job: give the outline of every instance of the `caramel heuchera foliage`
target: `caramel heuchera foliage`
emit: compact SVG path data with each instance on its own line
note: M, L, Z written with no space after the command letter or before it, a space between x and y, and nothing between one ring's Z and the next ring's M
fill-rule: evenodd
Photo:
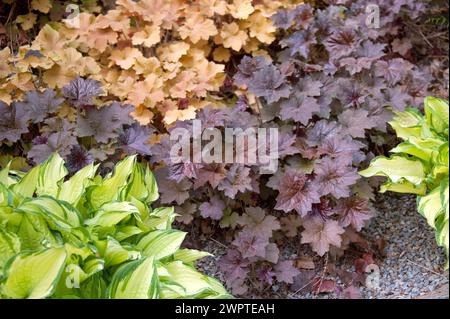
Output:
M192 119L195 115L195 111L209 102L219 103L212 93L219 90L225 79L225 64L231 56L240 53L252 54L265 52L260 50L275 40L275 28L270 17L277 9L289 7L297 1L205 0L190 1L178 0L117 0L114 8L101 14L87 12L83 10L98 11L98 7L81 5L81 13L73 18L47 24L42 28L31 44L20 47L14 55L9 47L0 51L2 63L0 70L0 100L7 103L19 98L26 91L43 87L56 89L61 88L77 76L89 77L102 82L106 95L111 95L136 107L133 116L142 124L149 124L155 113L161 113L167 125L179 119ZM32 1L29 16L20 15L16 21L24 29L30 29L38 14L51 12L53 1Z

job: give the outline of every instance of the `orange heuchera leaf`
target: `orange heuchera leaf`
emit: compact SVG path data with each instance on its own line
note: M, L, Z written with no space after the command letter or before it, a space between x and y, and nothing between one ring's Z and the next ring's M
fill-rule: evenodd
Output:
M117 65L126 70L130 68L134 65L137 58L142 56L142 53L136 48L127 47L123 49L117 49L113 50L109 58L112 61Z
M146 47L151 47L156 44L160 42L161 38L160 31L160 27L155 25L146 25L143 30L137 32L133 35L132 40L133 45L141 45L141 44Z
M180 42L175 42L158 48L158 52L159 56L162 61L175 62L177 62L181 57L187 53L190 47L191 46L187 43L179 41Z
M254 12L254 8L252 5L252 0L233 0L232 4L228 5L228 6L230 13L234 18L239 19L247 19L252 12Z
M39 11L43 13L48 13L50 10L52 6L52 4L50 0L32 0L31 3L31 9Z
M30 12L17 18L16 23L26 30L31 29L41 14L52 14L52 22L44 26L30 45L20 47L17 55L11 56L8 49L0 50L0 59L7 62L0 65L0 99L11 101L10 91L19 97L29 88L35 89L33 83L42 83L44 87L59 88L78 76L96 79L102 83L106 94L139 106L140 110L134 114L143 122L151 121L152 112L144 112L144 108L159 109L163 115L170 109L168 121L191 116L191 111L206 103L223 104L220 98L208 93L220 90L225 78L223 63L229 62L232 51L244 51L249 54L267 54L259 49L262 43L268 44L273 40L274 30L270 17L277 9L292 7L295 2L260 0L198 0L189 2L184 0L117 0L115 8L101 13L97 3L84 3L75 19L62 17L60 22L55 21L56 6L52 8L54 0L30 0ZM183 98L194 108L182 110L178 115L174 110L180 107L185 109ZM4 81L8 75L12 80ZM209 39L214 39L214 47ZM40 76L43 81L36 81Z
M227 23L224 24L222 29L220 35L223 40L223 46L226 48L231 48L236 51L238 51L244 46L248 39L248 36L246 32L240 29L238 25L234 22L229 24Z
M201 40L208 40L212 36L216 35L218 32L213 20L204 18L198 14L187 18L185 23L179 30L180 35L182 39L189 38L194 44Z
M135 108L135 111L131 112L131 114L135 120L136 119L141 125L146 125L150 123L154 115L154 114L143 105L140 105Z
M47 23L41 30L34 41L32 47L35 49L46 51L46 52L55 51L63 48L65 44L65 41L63 41L59 33L49 25Z
M34 28L33 27L37 20L37 15L31 12L25 15L21 15L17 16L16 21L17 23L21 24L22 29L26 31L32 28Z
M11 52L8 46L2 50L0 50L0 61L2 61L2 63L0 63L0 78L2 78L8 76L8 74L10 74L12 69L10 65L7 63L3 63L4 61L8 61L11 55Z
M168 124L170 124L176 122L177 120L181 120L181 121L185 120L194 119L195 117L196 111L195 107L191 106L188 107L188 108L181 110L176 109L167 111L164 118L164 122Z

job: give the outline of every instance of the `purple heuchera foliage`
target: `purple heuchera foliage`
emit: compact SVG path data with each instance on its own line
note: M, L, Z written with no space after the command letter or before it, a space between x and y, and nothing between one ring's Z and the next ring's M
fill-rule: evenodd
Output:
M52 89L48 89L43 92L33 91L26 92L26 96L25 101L15 103L18 105L29 113L29 117L33 123L38 123L43 121L46 116L50 113L56 112L61 105L64 99L56 96L56 92Z
M30 120L30 116L22 104L14 103L10 106L0 100L0 142L5 140L11 142L15 142L20 139L22 134L29 132L28 125L28 121Z
M13 102L10 106L0 101L0 147L2 142L15 143L21 142L24 153L30 161L37 164L43 162L54 152L58 152L61 156L66 157L74 171L93 159L99 161L116 160L124 154L133 154L150 155L151 146L147 143L154 129L147 126L140 126L129 114L134 108L130 105L123 105L117 102L97 107L89 104L93 102L92 98L100 94L102 90L98 81L76 78L62 89L64 97L53 89L47 89L42 92L38 91L28 91L22 101ZM78 108L75 120L70 117L62 118L58 113L64 104L73 106ZM79 166L76 159L86 155L86 161L81 161ZM82 147L86 146L90 148L89 152Z
M88 165L92 163L94 160L93 156L82 146L81 146L77 144L71 148L70 153L66 156L66 160L65 163L70 173L74 173Z
M96 140L103 143L107 143L109 139L118 137L120 129L125 125L131 125L134 121L129 114L134 109L129 105L122 106L119 102L114 102L108 107L103 107L99 109L92 107L86 110L85 111L85 115L79 115L77 120L78 128L78 137L94 136Z
M283 51L272 54L273 63L262 56L242 58L233 77L235 86L248 89L249 93L259 98L259 105L249 105L252 96L240 95L234 109L220 110L204 109L197 115L210 127L216 127L223 131L227 127L244 129L265 126L279 128L279 167L276 173L267 177L258 173L259 165L240 164L176 165L167 160L168 147L159 147L157 157L167 165L166 175L160 175L161 181L174 179L179 183L188 183L175 197L173 185L159 187L162 194L170 193L173 199L181 199L182 205L199 201L205 203L203 211L198 211L193 215L211 215L211 198L216 198L227 205L219 225L234 231L229 251L220 263L227 283L235 294L245 293L250 285L247 276L256 276L266 283L277 282L291 283L298 272L290 260L279 261L280 253L274 238L299 236L301 243L308 244L320 255L336 252L347 245L355 231L360 231L372 215L368 200L371 196L370 187L355 173L366 158L368 139L376 130L380 141L392 114L388 107L403 109L408 105L417 106L426 94L430 76L405 58L413 46L409 44L410 39L398 37L409 32L404 22L420 15L425 10L424 6L400 0L384 0L378 2L381 12L380 28L370 28L366 24L368 0L334 1L324 9L315 10L309 5L301 5L292 10L281 10L272 17L275 26L283 30L277 44ZM189 120L182 123L189 128Z
M92 99L102 93L101 85L99 81L90 79L85 79L78 77L73 80L67 85L62 89L63 95L67 98L69 102L78 107L78 106L91 105L92 103Z
M134 154L151 155L151 148L148 142L150 136L154 133L154 129L147 126L142 126L135 122L131 127L127 128L118 138L119 142L122 146L122 148L126 153L130 155Z

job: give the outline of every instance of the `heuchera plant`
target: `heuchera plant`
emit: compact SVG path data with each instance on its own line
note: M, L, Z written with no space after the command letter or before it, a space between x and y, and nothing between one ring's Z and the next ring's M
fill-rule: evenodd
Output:
M149 168L136 162L136 156L127 157L116 165L114 171L103 178L95 173L99 165L90 164L78 171L71 178L66 179L68 172L61 157L54 154L42 164L36 166L27 173L10 171L8 167L0 171L0 298L122 298L144 299L167 298L223 298L228 296L222 285L214 279L201 274L194 267L195 260L210 255L204 252L180 248L186 233L170 228L175 216L173 207L151 208L150 204L159 197L156 182Z
M66 161L67 167L72 174L95 160L105 162L115 162L126 154L133 154L150 155L150 147L147 143L153 131L149 126L142 126L132 118L130 114L135 108L131 105L123 105L115 101L103 104L99 100L102 89L98 81L90 79L77 78L62 88L61 94L52 89L47 89L42 92L30 90L22 101L16 101L8 105L0 101L0 141L1 151L7 154L15 156L25 156L32 162L38 164L43 162L54 152L58 152Z
M277 282L291 283L299 273L291 260L284 258L282 252L287 242L284 238L298 236L297 244L307 244L320 256L330 253L339 254L352 242L360 240L356 233L362 229L373 215L369 201L373 196L369 183L359 178L356 170L367 158L369 145L385 143L386 121L392 118L391 106L396 110L404 110L407 105L418 106L427 91L429 75L407 60L409 49L399 51L398 40L404 23L416 17L425 10L424 4L399 1L383 1L378 3L383 20L378 29L366 24L366 8L370 1L349 1L342 5L331 5L322 10L314 10L310 5L301 5L290 11L280 10L273 18L282 38L276 43L282 50L268 59L265 55L243 57L234 76L234 83L243 90L233 110L220 110L209 107L202 109L197 116L204 128L241 128L274 127L279 129L279 169L274 175L259 174L258 165L238 164L223 164L171 163L169 156L170 145L169 137L163 137L153 160L164 162L166 167L155 173L161 184L161 203L177 203L181 222L189 223L197 216L217 221L220 227L234 230L228 254L220 261L228 285L235 294L244 294L249 288L249 278L258 278L258 287ZM175 127L191 128L192 121L179 121Z
M389 178L381 187L380 192L391 191L405 193L417 194L417 205L419 213L426 218L427 222L436 232L436 239L439 246L443 246L447 255L446 269L448 266L449 242L449 106L448 101L431 97L426 97L424 106L425 116L415 109L408 109L403 112L397 112L390 124L397 134L403 141L392 150L393 155L389 158L382 156L373 159L369 167L359 173L366 177L375 176L383 176Z
M144 125L156 118L158 123L162 117L165 123L171 123L178 119L194 119L196 109L203 107L207 102L220 104L219 91L226 78L225 65L238 52L252 53L260 51L275 40L275 28L270 17L278 8L288 8L302 1L261 0L257 1L247 0L123 0L109 1L108 7L104 1L72 1L34 0L21 4L23 14L16 17L14 25L18 34L29 34L29 40L19 47L11 40L11 46L0 50L2 65L0 69L0 99L9 104L29 90L48 88L59 89L77 76L94 78L102 82L105 91L121 101L134 105L137 109L132 115ZM31 31L38 22L42 27ZM8 77L16 79L11 81L4 81ZM8 30L12 30L14 26L8 25ZM73 14L66 14L72 8ZM11 0L1 0L10 4ZM102 11L102 7L111 9Z

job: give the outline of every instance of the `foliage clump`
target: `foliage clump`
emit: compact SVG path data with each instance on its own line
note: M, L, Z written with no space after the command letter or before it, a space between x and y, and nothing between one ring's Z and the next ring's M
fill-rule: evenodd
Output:
M254 54L258 52L265 53L264 48L275 40L275 28L270 17L277 9L289 7L296 2L265 0L255 3L250 0L201 0L195 1L173 0L117 0L112 9L102 13L92 0L90 6L80 4L80 13L65 19L60 18L43 26L30 44L20 46L15 53L8 46L0 51L1 60L7 62L0 68L0 100L9 103L31 90L45 88L61 88L78 76L94 78L104 85L104 94L113 96L136 107L133 116L143 124L149 124L155 114L161 114L167 124L179 119L187 119L195 117L195 111L209 102L220 103L218 95L226 77L225 64L240 53ZM18 17L18 24L26 30L33 27L38 13L48 14L57 1L40 0L32 1L29 13ZM63 14L66 7L60 4L57 9Z
M144 299L167 298L223 298L229 296L219 282L198 272L194 267L195 260L210 255L204 252L180 248L186 233L170 228L175 216L173 207L151 208L150 204L157 200L159 195L155 179L149 168L136 162L136 156L127 157L116 165L114 171L104 177L95 174L99 165L89 164L67 179L68 172L61 157L55 153L42 164L34 167L27 173L11 170L7 167L0 171L0 273L0 298L121 298Z
M260 278L258 287L277 281L291 284L298 271L291 260L283 258L282 251L294 239L299 244L307 244L319 255L339 255L351 244L362 240L357 234L374 215L370 203L373 196L371 184L359 177L356 170L372 157L371 149L389 142L385 124L396 111L404 110L408 105L418 107L428 91L431 75L414 64L408 39L400 37L409 22L419 17L425 9L425 5L391 1L379 3L380 14L385 18L378 29L365 23L368 1L360 0L338 5L330 5L323 9L315 9L309 5L302 5L290 10L280 10L272 18L279 33L276 50L270 59L265 55L243 56L233 77L235 85L240 89L234 109L217 109L213 106L202 109L196 118L207 124L204 128L241 128L273 127L279 130L279 167L275 174L260 173L260 164L239 163L225 164L171 163L169 156L170 144L169 137L162 137L158 152L164 155L152 159L164 163L166 167L155 174L161 182L162 202L179 204L180 222L189 223L196 217L211 219L222 228L233 230L234 236L226 236L230 241L229 253L221 260L228 286L237 294L245 293L251 287L249 278ZM179 121L168 132L179 127L192 128L192 121Z

